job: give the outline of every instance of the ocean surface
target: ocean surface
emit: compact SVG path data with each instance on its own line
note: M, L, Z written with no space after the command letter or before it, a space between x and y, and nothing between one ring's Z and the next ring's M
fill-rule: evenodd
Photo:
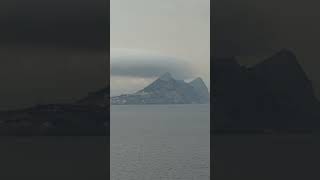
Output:
M111 106L111 121L110 162L111 180L206 180L210 179L210 105L127 105L119 106Z

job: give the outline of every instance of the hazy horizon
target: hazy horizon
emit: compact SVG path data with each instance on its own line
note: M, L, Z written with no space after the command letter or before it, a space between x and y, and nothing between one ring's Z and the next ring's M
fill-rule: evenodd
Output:
M198 77L202 78L208 87L210 86L210 0L165 0L161 1L151 0L139 0L135 1L125 0L111 0L111 18L110 27L111 32L110 37L111 65L110 80L111 96L120 94L133 92L142 88L150 83L157 77L166 72L170 72L176 79L187 80Z

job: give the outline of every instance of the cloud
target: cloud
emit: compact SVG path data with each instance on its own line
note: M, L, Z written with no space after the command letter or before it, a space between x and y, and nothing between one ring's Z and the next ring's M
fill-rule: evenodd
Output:
M166 56L156 52L146 52L142 50L134 49L135 50L129 49L111 49L111 76L131 77L142 78L152 78L157 77L165 73L165 72L169 72L173 74L176 78L181 79L186 79L194 76L190 64L178 58Z
M144 78L130 77L114 76L109 80L111 80L111 84L110 88L111 92L111 96L119 95L124 94L132 93L142 89L144 87L151 83L151 82L155 80L151 78Z

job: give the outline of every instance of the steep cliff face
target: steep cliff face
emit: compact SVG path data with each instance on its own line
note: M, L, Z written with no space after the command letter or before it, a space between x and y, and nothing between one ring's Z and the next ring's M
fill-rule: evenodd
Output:
M235 60L218 60L214 62L215 69L213 83L214 112L213 112L215 128L262 129L292 129L320 127L319 118L320 107L318 100L315 98L311 82L307 77L293 53L287 50L282 50L264 61L252 67L248 68L240 66Z
M205 84L203 80L199 77L195 79L189 83L196 91L201 99L202 102L209 102L210 98L210 96L208 88Z

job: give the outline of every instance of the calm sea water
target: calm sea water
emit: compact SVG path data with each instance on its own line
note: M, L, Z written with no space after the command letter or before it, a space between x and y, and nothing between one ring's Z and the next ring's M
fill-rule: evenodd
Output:
M128 106L111 106L111 157L110 161L111 165L111 180L175 180L179 179L184 180L210 180L210 120L209 105L132 105Z

